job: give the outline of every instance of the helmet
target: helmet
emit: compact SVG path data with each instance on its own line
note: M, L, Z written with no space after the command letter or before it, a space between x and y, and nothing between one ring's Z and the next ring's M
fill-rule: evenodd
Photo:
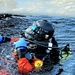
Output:
M54 30L51 23L50 23L46 20L39 20L35 22L34 22L32 26L31 26L27 29L26 29L25 33L25 37L30 38L28 39L33 39L41 41L48 40L53 36Z

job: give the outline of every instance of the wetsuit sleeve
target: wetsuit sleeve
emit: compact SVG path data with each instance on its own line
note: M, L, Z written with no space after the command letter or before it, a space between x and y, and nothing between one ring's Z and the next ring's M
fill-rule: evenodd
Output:
M3 37L3 42L10 42L11 40L11 38L5 37Z
M11 41L11 38L5 37L0 35L0 43L9 42Z
M2 41L3 37L0 35L0 44Z

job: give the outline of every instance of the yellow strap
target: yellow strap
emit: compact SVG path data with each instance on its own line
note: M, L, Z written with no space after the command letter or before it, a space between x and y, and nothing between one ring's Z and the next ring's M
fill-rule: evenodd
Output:
M37 60L37 62L36 60L34 64L35 68L43 67L41 66L43 66L43 62L41 60Z

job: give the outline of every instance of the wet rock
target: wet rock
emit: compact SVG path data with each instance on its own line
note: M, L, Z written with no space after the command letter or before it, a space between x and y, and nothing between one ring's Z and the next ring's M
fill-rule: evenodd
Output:
M11 17L13 15L9 14L0 14L0 19L5 19L3 18Z

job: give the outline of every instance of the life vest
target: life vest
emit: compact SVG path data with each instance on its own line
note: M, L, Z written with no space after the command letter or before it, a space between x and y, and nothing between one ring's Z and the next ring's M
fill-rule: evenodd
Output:
M20 58L18 61L18 72L21 73L28 73L33 70L33 66L29 63L28 59L24 58Z

